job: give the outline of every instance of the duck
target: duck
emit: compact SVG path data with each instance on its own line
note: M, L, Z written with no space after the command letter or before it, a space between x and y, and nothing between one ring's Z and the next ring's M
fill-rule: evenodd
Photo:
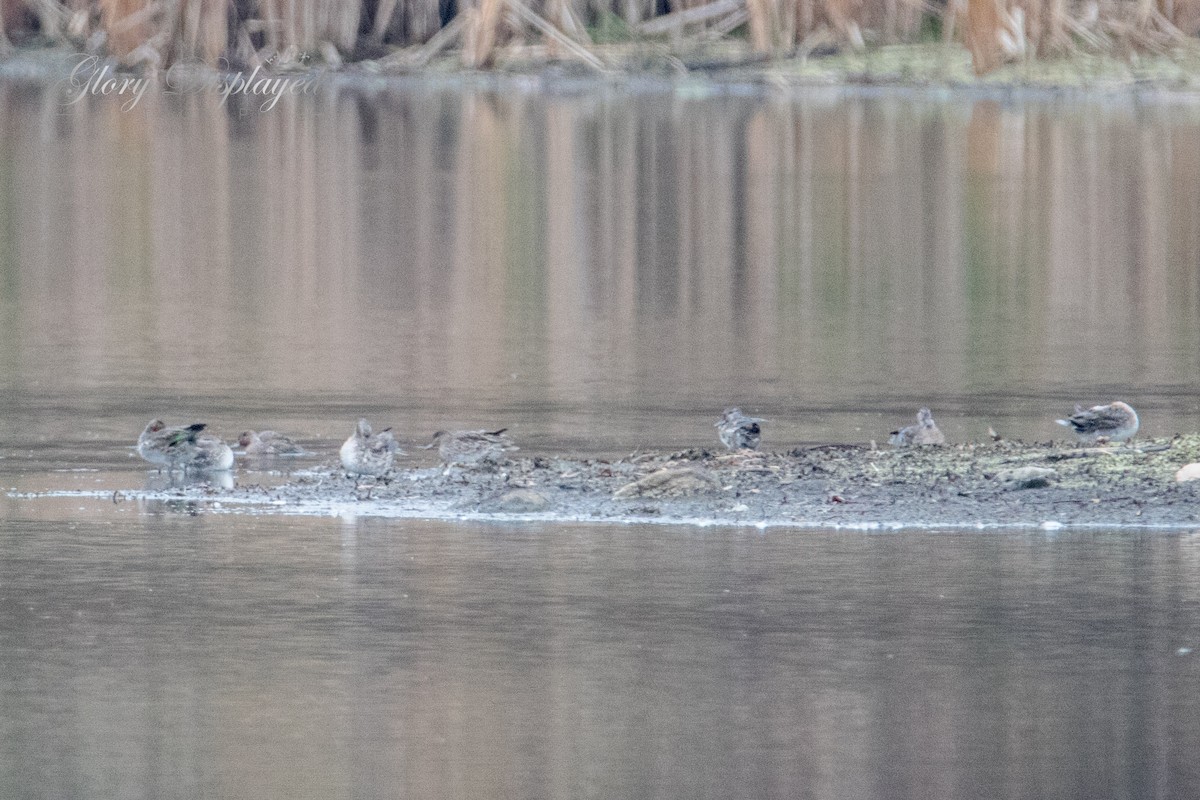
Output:
M895 447L941 445L945 443L945 436L936 425L930 408L920 408L917 414L917 423L903 428L899 430L891 432L889 442Z
M220 438L205 431L208 426L204 423L196 423L186 426L168 426L160 419L154 419L148 424L139 437L137 451L143 459L172 471L201 472L229 470L233 465L234 459L232 449Z
M450 431L440 430L434 433L431 442L421 449L436 449L445 466L457 465L470 466L485 464L498 464L504 457L504 453L520 449L506 433L507 427L492 431L479 430L473 431Z
M138 438L136 449L139 456L145 460L160 467L173 468L175 459L180 452L171 448L174 443L191 435L198 434L208 426L203 423L197 423L187 426L168 426L163 420L156 418L149 422Z
M271 430L258 432L251 430L241 432L239 436L238 443L247 455L266 456L292 456L303 455L305 451L299 444L287 436Z
M1087 409L1077 404L1074 413L1065 419L1055 420L1058 424L1072 429L1082 443L1120 442L1132 438L1141 426L1137 412L1129 405L1122 401L1116 401L1105 405L1097 405Z
M718 429L720 441L730 450L744 449L757 450L761 439L761 432L760 423L767 421L762 418L747 417L738 407L726 408L721 418L715 425Z
M208 432L187 437L171 446L179 451L175 464L186 472L210 472L231 470L234 463L234 455L232 449L220 438Z
M367 419L359 419L355 432L345 441L340 449L340 462L350 476L381 478L386 476L393 466L396 455L402 453L390 427L375 434Z

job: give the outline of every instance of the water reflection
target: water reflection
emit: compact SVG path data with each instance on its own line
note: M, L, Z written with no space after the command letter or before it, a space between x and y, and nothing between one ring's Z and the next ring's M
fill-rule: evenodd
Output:
M176 793L297 796L685 797L942 798L1015 796L1140 797L1150 785L1162 796L1190 796L1200 780L1191 755L1200 744L1196 656L1178 654L1200 643L1197 537L1145 535L834 534L632 529L417 525L384 520L278 520L169 514L111 525L19 521L0 532L0 613L1 785L63 796L140 797Z
M233 470L227 471L199 472L164 471L148 473L144 488L148 491L157 492L175 489L194 488L233 489L235 483Z
M623 451L643 437L660 444L695 442L696 417L737 401L777 420L775 441L864 440L928 403L957 438L978 436L992 423L1009 435L1049 438L1054 413L1120 394L1143 408L1149 435L1196 427L1200 280L1200 112L1189 105L949 102L913 95L848 99L818 92L791 99L598 91L544 95L422 90L335 90L261 114L217 107L205 97L150 97L132 114L104 100L62 108L50 89L0 86L1 300L0 388L19 399L57 393L66 405L107 416L118 401L215 407L228 395L255 409L380 410L420 429L516 422L538 441Z

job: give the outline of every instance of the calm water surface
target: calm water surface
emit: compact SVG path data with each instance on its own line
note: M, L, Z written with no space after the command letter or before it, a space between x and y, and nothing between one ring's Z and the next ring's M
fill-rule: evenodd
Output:
M1200 428L1200 111L1182 104L949 101L926 95L715 95L570 87L501 93L403 85L384 90L335 86L267 112L153 91L129 114L105 97L67 107L49 86L0 82L0 556L0 797L75 797L753 798L1184 797L1200 796L1200 538L1191 533L830 533L610 526L474 526L376 519L290 519L207 513L183 503L18 497L8 490L141 488L149 476L128 448L151 416L204 421L229 438L246 427L288 430L326 459L361 414L394 426L410 448L439 427L509 425L527 452L615 453L716 443L711 421L730 402L769 417L765 446L878 439L928 403L951 439L1059 436L1053 418L1076 403L1123 397L1138 406L1151 436Z
M1200 536L1151 534L863 534L585 526L489 526L190 515L180 508L56 509L42 506L39 520L12 510L0 536L0 783L7 797L612 797L731 798L1192 797L1200 783L1200 654L1200 604Z

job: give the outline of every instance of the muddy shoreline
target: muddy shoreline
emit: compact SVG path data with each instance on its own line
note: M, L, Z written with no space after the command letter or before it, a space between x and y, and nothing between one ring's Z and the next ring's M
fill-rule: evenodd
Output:
M467 69L456 56L442 56L416 67L405 61L403 50L381 59L351 62L336 68L326 66L262 73L296 79L311 77L316 91L323 87L371 92L404 87L521 93L535 92L558 93L591 92L600 87L626 92L673 93L691 97L725 94L830 93L854 97L881 92L900 92L996 101L1092 100L1196 104L1200 99L1200 45L1128 59L1082 52L1065 58L1010 63L984 76L974 75L966 49L940 44L903 44L809 55L799 54L766 59L751 53L743 43L727 42L679 51L653 41L596 47L606 66L598 70L568 59L550 58L541 47L515 49L488 70ZM0 80L46 85L63 83L87 55L67 47L22 47L0 58ZM122 68L112 61L113 71L145 77L163 93L197 93L238 73L185 64L170 73Z
M274 471L239 471L235 488L221 488L216 481L154 491L120 492L114 501L157 500L200 512L340 516L376 516L414 519L688 524L840 529L1126 527L1200 528L1200 482L1177 483L1174 475L1185 464L1200 461L1200 434L1087 448L1067 443L1026 443L1006 441L922 448L882 449L852 445L826 445L775 453L723 453L699 448L675 453L638 453L615 460L528 456L487 468L398 467L387 482L357 485L331 463L295 469L277 486L263 479Z

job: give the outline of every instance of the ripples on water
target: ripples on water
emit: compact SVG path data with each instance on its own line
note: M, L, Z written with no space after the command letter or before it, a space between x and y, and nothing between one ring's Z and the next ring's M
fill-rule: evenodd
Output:
M1200 299L1200 110L1184 105L945 102L918 95L690 98L659 92L486 93L428 89L328 91L264 114L217 108L210 98L147 96L134 114L103 101L64 108L42 87L0 84L0 476L4 486L124 489L146 481L128 447L150 416L206 420L228 438L247 427L286 429L328 455L363 413L415 440L440 427L508 424L528 451L612 452L716 443L711 421L731 401L770 418L765 445L879 439L928 403L952 439L980 438L990 423L1007 436L1050 438L1059 411L1120 395L1140 407L1147 435L1196 428ZM389 520L268 519L201 513L187 504L0 497L0 795L7 797L279 796L812 798L1187 797L1199 792L1197 539L1180 534L865 534L615 527L438 525Z

